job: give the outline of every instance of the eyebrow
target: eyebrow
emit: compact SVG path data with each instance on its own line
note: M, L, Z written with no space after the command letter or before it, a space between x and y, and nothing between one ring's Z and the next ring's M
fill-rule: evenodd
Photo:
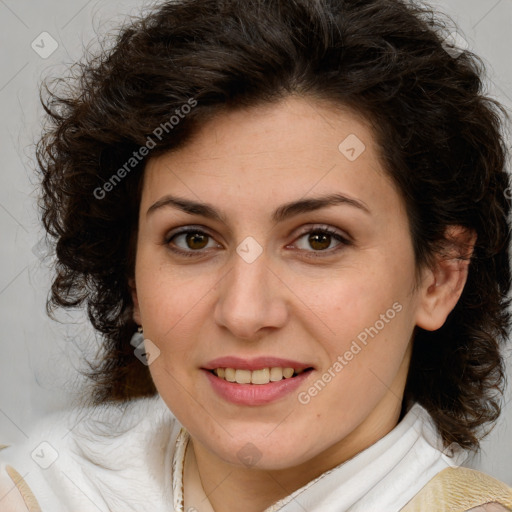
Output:
M272 220L276 223L281 222L299 214L311 212L331 206L343 204L354 207L368 214L372 214L364 202L341 194L331 194L325 196L303 199L286 203L278 207L272 214ZM203 216L203 217L222 222L226 224L227 222L225 215L210 204L198 202L170 195L166 195L150 206L146 213L147 216L164 207L173 207L190 214Z

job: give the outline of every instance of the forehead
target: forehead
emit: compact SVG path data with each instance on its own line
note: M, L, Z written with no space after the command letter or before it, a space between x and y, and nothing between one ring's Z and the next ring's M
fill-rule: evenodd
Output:
M390 200L400 201L396 190L380 161L376 140L369 125L362 117L347 109L337 108L314 100L294 97L277 103L241 110L223 112L201 126L190 141L181 148L149 160L146 166L142 200L146 210L166 192L215 203L228 209L230 200L248 208L267 207L271 203L281 203L307 197L339 192L349 197L359 198L362 203L376 202L385 208L390 206Z

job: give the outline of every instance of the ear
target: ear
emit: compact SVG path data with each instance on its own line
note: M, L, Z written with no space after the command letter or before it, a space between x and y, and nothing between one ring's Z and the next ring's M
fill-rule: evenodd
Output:
M457 304L467 280L469 264L472 256L477 237L475 231L459 226L449 226L446 231L442 248L435 257L434 267L424 270L420 287L419 305L417 309L416 325L426 330L433 331L439 329L445 322L449 314Z
M136 287L134 278L130 278L128 281L129 286L131 290L131 295L133 303L133 319L136 324L140 326L142 323L140 315L140 312Z

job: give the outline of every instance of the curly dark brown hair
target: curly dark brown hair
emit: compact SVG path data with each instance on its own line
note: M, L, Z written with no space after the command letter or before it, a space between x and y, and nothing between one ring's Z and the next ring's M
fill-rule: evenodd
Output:
M506 114L502 107L483 93L483 63L472 52L449 48L443 38L448 34L445 21L428 6L399 0L182 0L164 3L125 24L96 55L91 55L51 86L44 82L40 93L49 121L37 146L37 158L42 174L41 218L56 250L56 268L47 310L86 306L91 323L104 339L101 362L90 363L86 373L92 378L91 401L96 404L156 394L148 369L135 358L129 340L136 328L128 279L133 278L139 202L146 159L184 145L199 126L220 111L276 102L292 93L353 108L372 123L386 170L397 185L406 203L418 269L431 264L448 226L457 225L473 229L478 236L461 299L441 328L430 333L417 327L404 404L417 401L430 412L446 445L454 441L467 448L477 449L485 427L499 416L505 379L501 347L506 342L509 325L509 187L503 131Z

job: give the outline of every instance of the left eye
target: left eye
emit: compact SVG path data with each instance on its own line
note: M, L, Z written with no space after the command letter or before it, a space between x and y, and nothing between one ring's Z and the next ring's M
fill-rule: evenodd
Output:
M208 234L198 229L187 229L176 233L166 238L166 243L171 245L171 241L180 239L182 236L185 243L185 249L192 249L192 251L187 250L183 250L183 248L177 249L170 247L173 251L187 255L194 255L190 253L198 252L203 249L207 248L208 243L208 239L212 237Z
M298 247L302 250L305 250L309 252L323 252L330 248L331 244L334 240L338 241L337 248L342 245L349 245L349 241L338 232L326 227L327 228L316 228L303 233L297 240L305 239L305 243L314 249L314 251L310 251L306 248ZM329 253L338 250L338 248L333 251L329 251Z

